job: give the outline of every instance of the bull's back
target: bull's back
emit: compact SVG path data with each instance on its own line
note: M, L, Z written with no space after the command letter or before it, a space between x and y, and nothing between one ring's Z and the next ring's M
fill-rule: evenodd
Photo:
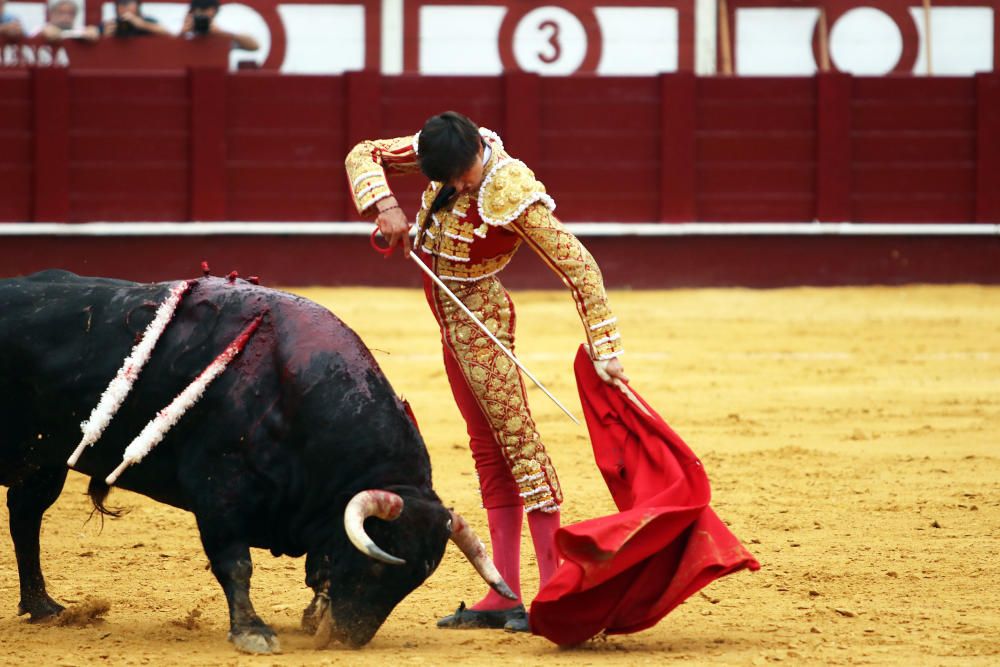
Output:
M397 474L403 484L415 475L428 484L430 466L423 443L403 413L387 380L358 336L327 309L300 297L239 281L203 277L186 293L137 381L97 444L84 452L77 469L103 478L120 462L123 451L135 436L258 316L263 321L244 352L213 382L198 403L174 426L148 458L125 473L121 485L177 505L183 501L171 495L180 467L203 465L216 469L237 445L243 455L279 460L308 453L317 461L340 461L333 476L356 477L388 460L406 461ZM32 464L62 465L81 437L80 428L167 296L173 283L146 284L50 271L0 282L0 394L14 398L0 404L0 471L30 458Z
M69 377L78 382L106 370L113 356L124 350L119 360L128 352L135 334L126 312L141 307L164 289L157 285L144 285L112 279L81 277L68 272L52 270L26 277L0 281L0 366L3 373L0 382L29 383L35 395L57 392ZM117 316L126 313L124 322ZM149 319L141 315L135 319Z
M120 314L136 308L144 310L143 305L164 289L158 285L142 285L113 279L81 277L68 272L52 270L21 278L0 280L0 395L5 397L0 412L4 427L0 431L0 465L15 466L20 458L33 465L55 464L64 461L80 436L80 423L87 417L130 349L135 337L129 322L123 320Z

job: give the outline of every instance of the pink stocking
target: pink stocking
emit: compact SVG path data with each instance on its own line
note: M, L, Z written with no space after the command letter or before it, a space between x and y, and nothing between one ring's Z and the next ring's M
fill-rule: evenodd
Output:
M553 575L559 564L559 560L555 545L555 534L560 525L560 513L557 511L549 513L538 510L528 513L528 523L532 538L539 570L539 589L543 588Z
M492 546L492 558L499 572L514 593L520 598L520 549L523 509L521 505L486 509ZM520 600L516 601L509 600L490 590L486 596L470 609L477 611L487 611L509 609L519 604Z

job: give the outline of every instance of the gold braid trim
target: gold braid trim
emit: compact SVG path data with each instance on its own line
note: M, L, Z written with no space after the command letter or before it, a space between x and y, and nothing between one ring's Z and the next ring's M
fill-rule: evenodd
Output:
M435 304L445 343L452 350L466 380L491 428L519 489L526 511L555 511L562 500L562 493L554 467L541 440L528 406L525 388L517 368L477 326L470 322L465 314L435 286ZM513 349L514 327L513 307L505 290L497 278L489 277L474 282L449 284L454 293L508 349Z
M413 146L413 136L381 140L365 140L356 145L348 154L345 160L345 166L349 185L354 203L359 213L363 214L376 202L393 194L388 184L386 173L406 174L419 172L419 162Z

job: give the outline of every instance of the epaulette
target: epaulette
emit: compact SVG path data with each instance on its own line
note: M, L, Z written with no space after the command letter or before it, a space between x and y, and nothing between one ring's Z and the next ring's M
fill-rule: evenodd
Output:
M541 202L551 211L556 209L555 201L546 193L545 186L535 178L534 173L521 161L504 156L485 177L480 190L478 206L480 217L487 223L493 226L504 226L519 217L532 203Z

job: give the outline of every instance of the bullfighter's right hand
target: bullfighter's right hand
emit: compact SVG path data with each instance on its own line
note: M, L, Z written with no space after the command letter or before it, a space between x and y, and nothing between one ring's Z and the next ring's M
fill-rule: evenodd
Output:
M402 244L404 258L408 258L411 250L409 235L409 229L410 225L405 214L399 206L395 198L390 196L377 202L379 213L375 221L383 237L387 239L389 249L393 248L398 244Z

